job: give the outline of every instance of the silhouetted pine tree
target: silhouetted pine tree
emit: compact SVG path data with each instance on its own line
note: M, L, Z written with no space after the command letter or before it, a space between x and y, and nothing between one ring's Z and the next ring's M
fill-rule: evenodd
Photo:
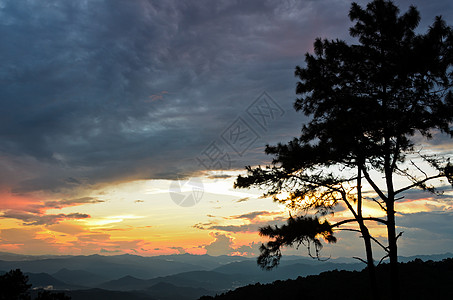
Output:
M19 269L15 269L17 270L12 270L1 276L0 277L0 300L26 300L30 299L29 292L30 287L31 289L31 284L28 284L28 277L23 274Z
M399 298L399 283L397 257L397 238L395 219L395 202L400 199L403 192L413 188L436 192L436 186L427 184L435 179L446 178L453 184L453 169L448 157L424 155L414 144L414 134L430 139L434 130L453 136L451 126L453 119L452 73L453 61L453 32L439 16L425 34L417 34L415 30L420 20L419 12L412 6L403 16L392 1L374 0L365 9L353 2L348 16L355 23L349 33L358 40L357 44L349 45L343 41L337 40L332 41L317 39L314 44L314 54L306 54L306 67L296 67L295 75L300 79L296 91L299 96L294 105L295 109L312 118L303 126L301 136L285 144L266 147L266 153L274 156L272 166L253 168L247 166L248 176L238 176L235 187L242 188L257 186L266 189L265 196L273 196L276 201L287 204L291 209L309 211L314 215L290 218L284 227L264 227L260 233L273 239L261 248L261 255L258 261L263 267L272 267L279 263L282 247L301 244L314 245L316 257L321 246L320 237L324 237L329 242L334 242L333 230L345 224L356 223L356 229L364 239L368 266L372 287L371 293L377 293L371 242L374 241L386 251L390 261L390 281L393 298ZM370 235L366 223L372 221L387 226L388 247L384 245ZM339 203L344 203L354 217L332 225L326 219ZM373 201L386 213L387 219L382 219L362 216L363 201ZM362 191L362 179L372 187L376 195L375 199L364 197ZM414 160L407 161L409 154L430 165L423 168ZM405 178L407 185L396 186L395 178ZM281 192L288 192L288 197L281 199ZM380 183L377 176L384 178L384 183Z
M12 270L0 276L0 300L31 300L30 291L32 285L28 283L28 276L24 275L20 269ZM49 291L40 291L35 299L38 300L69 300L72 298L62 293L53 293Z

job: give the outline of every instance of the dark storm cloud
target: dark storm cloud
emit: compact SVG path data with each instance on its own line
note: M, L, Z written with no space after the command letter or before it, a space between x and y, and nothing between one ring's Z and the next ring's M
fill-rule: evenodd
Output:
M26 192L40 190L58 191L97 183L138 178L174 178L202 169L194 159L233 122L262 91L267 90L285 111L285 117L277 120L268 128L259 132L260 138L244 157L235 160L231 168L262 161L262 145L286 140L298 134L302 117L292 111L295 82L293 75L294 66L302 63L304 53L310 50L315 36L347 38L349 1L201 1L193 2L171 1L121 1L117 0L79 1L0 1L0 32L2 39L0 46L0 140L0 178L3 185L13 185L14 192ZM451 5L438 1L436 5L421 3L430 15L435 11L446 14Z

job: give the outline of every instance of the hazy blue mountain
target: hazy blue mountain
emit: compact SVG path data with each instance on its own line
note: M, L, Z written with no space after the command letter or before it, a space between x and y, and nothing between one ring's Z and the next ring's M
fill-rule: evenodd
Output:
M61 255L63 256L55 255L24 255L11 253L5 252L0 252L0 260L7 261L18 261L37 260L53 258L57 258L72 257L74 256L66 255Z
M43 259L23 261L0 261L0 270L7 270L20 268L23 272L31 272L35 273L42 272L53 274L64 268L72 270L82 270L87 271L96 275L103 276L110 280L119 278L123 276L129 275L140 278L150 278L174 274L182 272L198 270L205 270L205 266L194 265L186 263L166 260L155 257L144 257L131 255L109 256L92 255L88 256L76 256L59 258Z
M181 273L175 275L150 279L149 282L153 285L160 282L167 283L183 287L194 287L217 291L226 290L254 282L249 279L247 275L239 274L226 274L218 272L212 271L194 271Z
M102 289L111 290L124 291L143 290L151 286L153 284L149 282L149 280L140 279L129 275L117 279L105 282L97 286L98 288Z
M436 261L440 261L444 259L451 258L453 257L453 253L448 252L443 254L424 255L420 255L405 257L400 256L398 258L400 262L407 262L412 261L416 259L420 259L423 261L430 261L428 260Z
M339 257L337 258L323 257L322 256L320 260L314 258L308 257L303 257L295 255L283 255L281 258L281 264L283 264L287 262L293 262L297 260L298 262L306 264L314 264L314 265L325 262L342 263L356 263L359 261L358 260L351 257Z
M50 275L46 273L31 273L25 272L27 273L23 273L29 278L28 283L32 284L32 288L48 288L62 290L67 290L78 289L83 288L83 287L76 285L72 285L57 279Z
M200 288L215 291L223 291L254 282L249 279L247 275L227 274L210 271L191 271L168 276L154 278L147 280L138 279L131 276L126 276L119 279L104 283L98 286L100 288L110 290L142 290L147 289L159 283L166 283L181 287L185 287Z
M81 270L69 270L64 268L55 273L51 274L53 277L63 281L69 284L88 287L95 287L104 282L108 281L108 277L98 275L87 271Z
M256 261L256 258L250 258L238 256L231 256L223 255L219 256L199 255L193 255L185 253L187 254L163 255L158 257L161 259L166 259L164 260L179 262L202 266L206 267L208 270L213 269L218 267L232 262L245 261Z
M364 268L363 263L346 264L340 263L318 262L318 264L310 264L300 263L298 259L297 260L289 261L282 262L279 266L272 270L264 270L258 267L255 261L248 261L231 263L227 265L217 268L214 271L227 274L237 274L246 275L251 281L265 283L271 282L277 280L284 280L294 278L301 276L313 275L318 274L324 271L337 269L342 270L360 270Z

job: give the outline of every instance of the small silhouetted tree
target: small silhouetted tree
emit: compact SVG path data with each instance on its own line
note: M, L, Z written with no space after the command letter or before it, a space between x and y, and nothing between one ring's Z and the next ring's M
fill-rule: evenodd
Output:
M0 277L0 300L26 300L30 299L29 290L31 288L31 284L28 284L28 276L26 276L18 269L12 270L1 276Z
M395 203L402 198L401 194L416 187L436 194L438 185L434 180L444 178L453 183L453 169L448 157L426 155L415 145L414 135L430 139L435 130L452 136L453 106L452 88L453 84L453 36L451 27L446 26L441 17L437 17L425 34L417 34L415 30L420 20L419 12L412 6L402 16L392 1L374 0L365 9L353 2L348 16L355 24L350 29L351 36L357 39L359 43L350 45L340 40L332 41L317 39L314 45L314 54L306 54L306 67L297 67L295 74L299 79L296 91L299 96L294 105L295 109L312 118L302 129L301 136L286 144L266 147L266 153L274 157L272 165L265 168L247 168L248 176L238 176L235 186L240 188L256 186L266 189L266 194L296 210L309 211L315 214L290 218L285 226L261 228L260 233L273 239L261 247L261 254L258 261L263 267L272 267L279 263L282 247L301 244L314 245L314 257L318 256L322 237L329 242L335 242L334 230L345 224L357 224L355 228L345 228L360 232L364 240L371 281L375 289L374 266L371 243L375 241L383 248L390 260L390 280L392 297L396 299L399 295L397 239L395 216ZM387 247L371 236L367 226L367 222L379 222L387 227ZM353 216L338 223L329 223L326 219L339 203L343 203ZM362 216L363 201L374 203L386 213L386 219ZM372 198L364 196L361 188L365 181L376 194ZM287 192L287 197L282 197L282 192Z

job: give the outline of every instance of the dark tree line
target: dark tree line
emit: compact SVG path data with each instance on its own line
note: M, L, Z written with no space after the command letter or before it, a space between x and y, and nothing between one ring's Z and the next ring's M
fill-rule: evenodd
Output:
M363 300L372 299L368 292L366 271L343 271L334 270L311 276L302 277L292 280L277 281L267 284L258 283L242 287L214 296L203 296L199 300L260 299L264 300L271 299L285 299L289 300L296 299L332 299ZM451 286L451 278L453 278L453 259L449 258L442 261L425 261L417 260L405 263L399 263L402 276L401 284L402 288L401 299L413 300L418 299L453 299L453 290ZM388 264L382 264L376 268L377 277L382 280L389 276L390 269ZM384 299L389 299L389 286L381 285L381 291Z
M309 254L319 258L322 238L328 242L336 242L334 234L336 230L350 230L359 232L364 241L367 267L371 286L370 292L375 299L379 298L375 272L375 261L373 255L373 243L384 250L389 259L391 295L395 299L399 298L399 285L397 241L401 234L397 232L395 217L397 201L404 198L404 192L416 188L435 193L439 192L439 179L445 179L453 185L453 167L448 156L426 154L415 143L416 138L432 139L436 131L453 138L453 90L453 30L438 16L424 35L416 32L421 16L413 5L403 15L392 1L374 0L364 8L353 2L348 16L354 24L350 29L350 34L358 43L350 45L340 40L315 40L314 54L306 53L304 67L296 67L295 75L299 80L296 91L299 96L293 107L311 119L303 126L301 135L286 144L266 147L266 153L274 157L272 165L265 167L247 167L248 174L237 178L235 187L242 188L257 186L266 190L265 195L285 204L294 211L304 213L300 216L290 217L286 225L279 227L264 227L259 233L272 239L262 247L258 263L265 268L272 268L279 263L282 247L303 244L311 248ZM348 209L352 217L336 223L329 222L328 217L340 203ZM368 228L371 221L387 227L387 243L382 242L372 236ZM364 202L374 205L385 213L386 219L363 215ZM364 194L365 184L373 193ZM281 192L288 192L288 197L281 199Z

